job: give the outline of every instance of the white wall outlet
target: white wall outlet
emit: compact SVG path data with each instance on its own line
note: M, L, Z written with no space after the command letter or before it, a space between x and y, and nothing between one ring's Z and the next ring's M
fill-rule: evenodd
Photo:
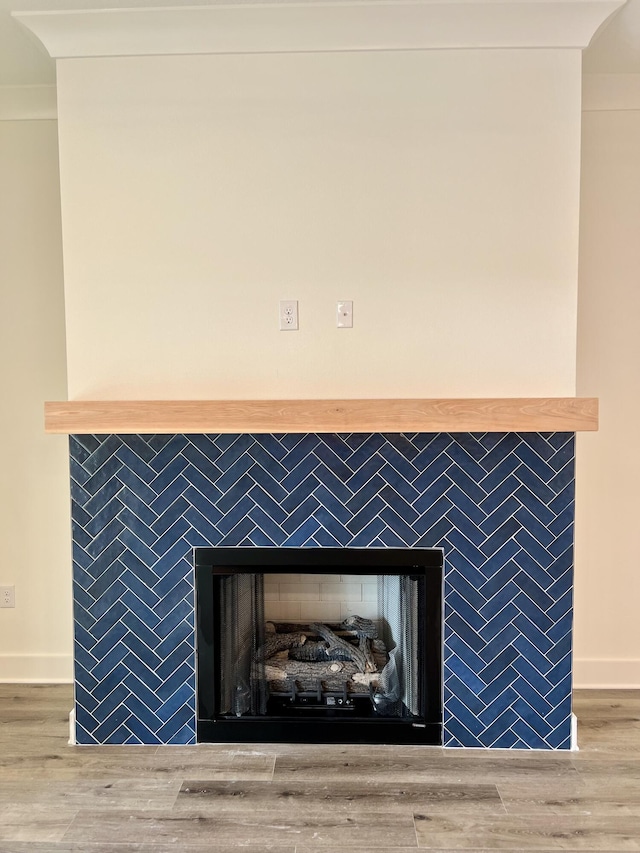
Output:
M337 328L353 328L353 301L349 300L345 300L343 301L338 301L337 306Z
M0 608L15 608L15 586L0 586Z
M279 326L280 330L298 330L298 300L283 300L279 302Z

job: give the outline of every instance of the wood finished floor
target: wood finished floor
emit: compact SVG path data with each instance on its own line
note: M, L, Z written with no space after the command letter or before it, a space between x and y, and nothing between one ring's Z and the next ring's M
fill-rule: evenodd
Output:
M405 853L425 848L437 851L640 851L640 691L578 691L573 706L579 720L579 753L559 753L445 750L429 747L259 745L203 745L196 747L68 747L67 742L72 693L70 686L0 685L0 853L128 853L232 853Z

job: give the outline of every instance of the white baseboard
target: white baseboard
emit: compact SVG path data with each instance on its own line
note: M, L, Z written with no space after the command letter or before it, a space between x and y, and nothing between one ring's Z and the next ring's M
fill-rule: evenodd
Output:
M72 655L55 654L47 655L26 654L22 655L0 655L0 683L73 683L73 660Z
M588 659L574 658L573 665L573 689L640 689L640 659Z

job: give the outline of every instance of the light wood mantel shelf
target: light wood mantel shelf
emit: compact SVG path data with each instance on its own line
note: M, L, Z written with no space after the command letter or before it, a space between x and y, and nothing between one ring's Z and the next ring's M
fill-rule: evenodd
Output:
M598 429L598 398L564 398L379 399L319 400L84 401L45 403L45 428L47 433L84 434L308 433L419 432L513 432L592 431Z

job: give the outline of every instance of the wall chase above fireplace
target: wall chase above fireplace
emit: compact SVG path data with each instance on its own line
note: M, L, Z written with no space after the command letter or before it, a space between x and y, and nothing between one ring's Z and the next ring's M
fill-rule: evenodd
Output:
M484 433L211 435L75 435L70 438L73 509L77 743L194 743L196 738L193 548L214 546L332 548L444 548L444 745L567 749L570 744L574 438L572 433Z

